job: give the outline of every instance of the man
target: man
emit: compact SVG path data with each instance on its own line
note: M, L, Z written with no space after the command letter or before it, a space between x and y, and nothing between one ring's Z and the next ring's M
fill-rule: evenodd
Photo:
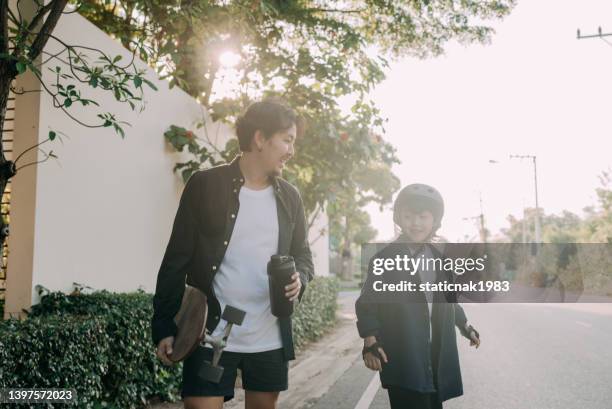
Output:
M206 327L215 336L223 331L226 322L220 323L220 314L227 304L247 312L242 326L234 326L219 364L225 369L219 385L202 380L197 374L203 360L212 360L212 349L200 347L184 361L182 392L185 409L219 409L224 402L233 398L237 368L241 369L243 386L246 391L246 407L257 409L274 408L280 391L288 389L288 361L295 359L290 318L277 318L271 314L266 264L273 254L287 254L294 257L296 268L285 294L291 301L301 298L306 285L314 275L312 258L307 239L306 220L300 194L296 188L280 177L285 164L294 154L294 144L300 124L294 111L276 100L253 103L236 123L236 132L242 154L228 164L197 172L189 179L182 195L168 246L159 271L154 302L152 333L158 357L168 365L177 328L172 319L179 310L186 283L202 290L208 297L208 316Z

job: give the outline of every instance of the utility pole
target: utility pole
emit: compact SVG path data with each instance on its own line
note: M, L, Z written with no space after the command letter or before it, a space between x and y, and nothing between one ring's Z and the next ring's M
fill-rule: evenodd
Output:
M580 29L577 29L577 38L578 40L582 39L595 38L601 38L603 39L605 37L612 36L612 33L603 33L601 27L598 27L598 33L596 34L586 35L582 35Z
M537 160L535 155L509 155L510 159L516 158L521 159L530 159L532 160L534 176L535 204L536 211L535 220L535 243L541 243L541 223L539 207L538 191L537 172ZM525 210L523 210L523 242L526 242L526 230L525 228L526 214ZM501 163L496 160L490 159L489 163L494 164ZM525 209L525 206L522 207Z
M523 204L523 211L522 230L522 243L527 243L527 218L526 207L524 203Z
M482 192L479 192L480 214L476 216L470 217L464 217L463 220L475 220L478 222L478 226L480 241L482 243L487 243L488 233L485 226L485 219L483 209Z
M582 39L595 38L599 38L603 41L612 46L612 43L606 40L604 37L607 37L612 36L612 33L603 33L601 27L598 27L598 32L597 34L589 35L581 35L581 33L580 29L577 29L577 38L578 40ZM612 236L608 236L608 243L612 243Z
M482 243L486 243L488 234L485 225L485 221L483 209L482 192L479 192L480 216L479 214L480 230L480 235L481 241Z
M535 155L510 155L510 158L526 159L530 159L532 160L534 176L535 203L535 208L536 212L535 219L535 243L541 243L541 222L539 206L538 192L537 171L537 160Z

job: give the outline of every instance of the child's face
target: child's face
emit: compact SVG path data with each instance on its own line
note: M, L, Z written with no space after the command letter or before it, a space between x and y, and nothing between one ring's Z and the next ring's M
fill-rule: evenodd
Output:
M432 232L434 225L434 215L428 210L416 211L408 208L405 208L400 211L400 215L399 226L412 242L426 242Z

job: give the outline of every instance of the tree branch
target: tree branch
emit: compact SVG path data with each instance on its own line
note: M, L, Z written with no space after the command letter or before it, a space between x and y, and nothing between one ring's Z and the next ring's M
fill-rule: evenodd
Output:
M65 48L55 54L51 54L43 50L42 53L49 56L45 63L55 58L56 59L68 66L74 78L81 83L88 83L88 80L80 78L76 71L86 72L91 69L85 60L79 54L76 50L78 48L98 53L103 56L109 61L113 60L101 50L89 47L69 45L57 37L48 33L48 37L56 41ZM135 57L135 52L133 52L131 62L124 66L115 65L118 69L126 73L127 73L129 68L134 68L134 74L139 74L134 63ZM73 54L83 65L84 69L75 66L73 60ZM58 57L65 52L68 52L68 61ZM40 67L44 64L37 64L36 67ZM126 101L118 101L122 103ZM103 88L104 89L110 89L108 88Z
M31 31L35 29L44 17L52 8L54 4L53 0L47 4L41 7L30 23L27 28L28 31Z
M18 19L10 8L9 6L8 11L9 19L10 19L12 23L14 23L15 26L19 26L19 19Z
M16 164L22 156L28 152L29 151L36 148L45 143L51 140L48 138L43 141L38 143L23 151L22 153L12 162Z
M322 207L318 202L315 208L315 209L311 215L310 219L308 222L308 230L310 230L314 224L319 214L322 209Z
M0 0L0 26L2 30L0 34L0 53L7 54L9 49L8 26L8 15L9 9L8 0Z
M309 241L309 246L312 247L320 238L324 236L327 231L326 228L321 228L323 229L320 229L317 236L311 241Z
M49 14L42 27L31 46L28 56L29 60L35 60L42 51L55 27L68 1L69 0L52 0L51 3L53 6Z
M45 151L39 150L42 152L47 156L43 159L35 162L31 162L24 165L16 169L16 171L18 171L28 166L30 166L46 162L51 157L55 158L57 157L53 154L53 150L48 153L44 152Z
M97 128L106 127L102 124L98 125L93 125L85 123L80 120L69 113L65 108L63 104L58 101L57 95L50 90L43 81L41 77L36 73L34 73L43 88L52 98L54 107L60 109L71 119L77 123L85 127L90 128Z
M338 9L318 8L311 8L302 10L308 13L315 13L319 12L330 13L353 14L356 14L361 13L365 11L364 9Z
M23 95L29 93L43 92L41 91L43 90L25 90L22 88L18 89L11 86L10 89L13 94L18 95Z

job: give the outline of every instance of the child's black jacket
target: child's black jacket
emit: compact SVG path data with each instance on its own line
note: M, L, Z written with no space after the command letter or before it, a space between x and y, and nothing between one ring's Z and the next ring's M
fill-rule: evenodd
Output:
M462 395L463 391L457 347L455 325L465 337L465 329L467 318L460 304L449 302L443 293L434 293L431 343L429 337L430 331L429 310L423 293L419 292L406 296L413 297L414 302L396 303L372 303L363 290L356 302L357 328L361 337L375 335L382 344L389 362L383 365L380 375L383 387L396 386L424 393L438 391L439 398L443 401ZM374 257L394 258L398 254L402 256L410 253L401 236ZM363 289L372 288L372 282L380 277L373 275L371 265ZM455 274L437 271L437 281L452 280ZM419 273L411 275L403 272L408 280L420 283ZM434 257L444 257L434 246L428 245Z

